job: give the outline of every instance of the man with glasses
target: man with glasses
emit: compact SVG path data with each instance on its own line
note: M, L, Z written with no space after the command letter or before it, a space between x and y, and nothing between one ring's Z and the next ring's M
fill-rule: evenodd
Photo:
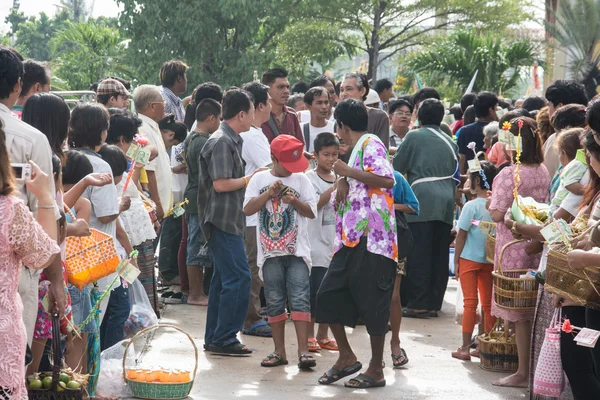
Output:
M130 104L129 99L131 95L130 93L122 83L117 80L112 78L108 78L100 82L97 89L97 101L107 108L115 108L128 109Z

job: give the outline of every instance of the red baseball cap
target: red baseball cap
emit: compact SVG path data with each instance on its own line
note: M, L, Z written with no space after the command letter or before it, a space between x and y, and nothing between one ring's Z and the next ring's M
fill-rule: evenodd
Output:
M304 145L301 141L294 137L286 134L281 134L272 141L270 147L273 155L285 169L292 173L297 173L304 172L308 167L308 161L304 156Z

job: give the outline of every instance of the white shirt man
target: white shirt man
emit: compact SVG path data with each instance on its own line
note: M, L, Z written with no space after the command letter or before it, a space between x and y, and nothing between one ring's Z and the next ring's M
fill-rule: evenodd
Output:
M328 118L330 107L329 101L330 98L327 89L323 87L317 86L308 90L304 97L304 101L310 113L310 121L305 123L301 126L305 144L305 150L311 153L314 151L314 140L319 133L325 132L334 133L334 123L330 120Z

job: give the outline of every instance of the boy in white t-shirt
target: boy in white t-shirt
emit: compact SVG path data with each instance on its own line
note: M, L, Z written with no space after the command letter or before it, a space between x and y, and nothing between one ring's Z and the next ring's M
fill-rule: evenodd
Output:
M328 119L330 108L330 99L328 90L321 86L316 86L308 90L304 96L304 101L310 113L310 121L302 124L302 132L305 142L306 147L305 150L312 153L314 150L314 141L318 134L325 132L334 133L334 122Z
M329 324L319 324L318 331L315 338L314 329L316 310L316 295L329 266L334 252L335 228L335 210L330 201L332 194L336 187L336 175L333 169L333 165L338 159L340 142L333 133L322 132L314 139L314 155L316 162L316 168L306 172L307 178L311 181L317 197L317 206L318 214L316 219L310 220L308 225L311 248L312 265L310 277L311 312L312 320L309 328L308 351L319 351L323 349L337 351L338 347L336 341L327 336Z
M268 355L260 364L265 367L273 367L288 364L285 347L286 300L289 302L292 320L295 326L298 343L299 368L306 369L316 366L316 361L308 352L308 327L311 320L309 272L311 265L311 251L308 230L308 219L314 219L317 212L317 202L311 183L302 172L308 168L308 162L304 155L304 144L294 137L287 135L279 135L270 144L273 169L255 174L246 190L244 202L244 212L246 216L258 213L257 234L259 246L257 262L262 274L269 321L275 346L274 352Z

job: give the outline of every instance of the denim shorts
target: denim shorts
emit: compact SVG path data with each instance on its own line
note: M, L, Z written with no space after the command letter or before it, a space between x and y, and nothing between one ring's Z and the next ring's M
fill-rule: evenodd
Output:
M68 288L71 299L73 320L74 325L78 327L89 315L92 309L90 291L90 286L85 286L82 291L69 283ZM86 333L92 333L97 331L96 321L92 318L85 326L81 328L81 332Z
M311 318L310 311L310 290L309 269L305 262L302 258L290 255L269 258L265 261L262 267L262 271L264 283L264 291L267 304L267 312L269 322L278 322L287 320L286 307L286 300L289 302L292 320L305 321L310 322Z
M186 265L193 266L208 267L212 267L212 259L208 245L204 238L199 222L198 214L196 213L184 214L188 228Z

